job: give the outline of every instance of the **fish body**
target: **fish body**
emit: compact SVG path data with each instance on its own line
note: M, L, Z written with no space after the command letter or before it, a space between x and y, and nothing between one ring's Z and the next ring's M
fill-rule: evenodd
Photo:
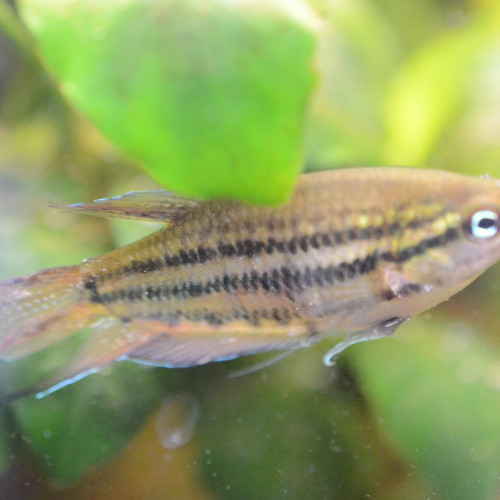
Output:
M500 181L428 170L400 168L361 168L331 171L302 175L292 199L281 207L258 207L227 200L201 201L186 199L161 191L140 193L68 207L85 213L150 220L164 220L168 226L140 241L78 265L48 270L0 284L0 359L17 359L47 347L87 325L93 328L93 337L71 364L61 371L56 382L96 370L118 358L171 367L192 366L258 352L306 347L332 333L351 332L356 341L371 337L383 325L399 325L398 318L409 318L426 310L453 295L500 258Z

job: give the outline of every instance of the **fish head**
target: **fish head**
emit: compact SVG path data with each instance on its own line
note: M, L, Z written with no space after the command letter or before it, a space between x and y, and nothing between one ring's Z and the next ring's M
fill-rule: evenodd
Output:
M399 235L397 256L396 260L390 255L379 268L377 285L383 300L366 322L376 324L385 318L396 317L411 317L433 307L458 292L500 259L500 181L491 179L477 179L456 175L439 176L434 184L430 183L426 186L424 200L414 211L420 222L411 224ZM433 206L434 214L430 217L424 206Z
M451 189L441 191L439 195L448 212L445 216L441 235L429 239L430 243L427 253L428 263L423 258L422 270L430 281L445 287L461 289L500 259L500 181L491 178L473 179L468 178L458 185Z
M455 261L458 277L464 279L473 278L497 262L500 258L500 181L491 179L483 179L484 189L479 193L471 193L470 197L464 201L460 209L461 217L460 236L456 250L456 255L451 258Z

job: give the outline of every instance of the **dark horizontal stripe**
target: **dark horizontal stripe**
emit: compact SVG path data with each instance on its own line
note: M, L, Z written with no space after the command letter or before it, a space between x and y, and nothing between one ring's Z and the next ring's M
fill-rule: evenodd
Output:
M162 258L150 259L143 261L134 260L124 267L113 272L104 272L101 278L108 278L122 274L128 274L154 272L166 267L175 267L187 265L201 264L219 258L246 257L251 258L265 254L285 253L294 255L298 252L307 252L311 249L341 245L358 240L380 240L384 235L393 236L397 234L404 228L398 222L385 226L371 226L363 228L356 227L330 233L316 233L312 235L303 235L284 240L277 240L272 237L262 241L247 238L233 243L227 242L219 242L216 248L200 246L189 249L183 249L174 254L166 254ZM427 218L423 219L415 219L407 224L407 228L416 229L433 219Z
M396 254L389 252L382 253L381 258L382 260L390 262L397 262L401 263L406 262L417 256L422 255L429 249L440 247L458 239L460 235L458 228L448 228L444 234L427 238L415 245L407 247L401 250Z
M201 321L214 326L219 326L231 321L243 320L256 325L262 320L272 320L284 325L290 323L295 313L286 308L258 309L246 310L242 309L234 309L227 314L218 314L209 312L205 309L198 311L192 311L188 312L179 310L172 312L159 311L143 314L140 313L134 316L143 320L161 321L166 323L170 326L174 326L184 319L184 320L196 322ZM126 322L130 322L133 318L127 317L120 318Z
M397 234L401 229L400 225L396 223L387 226L385 230L381 227L351 228L344 231L336 231L332 233L318 233L293 237L286 240L277 240L271 237L264 241L248 239L240 240L233 243L220 242L216 248L199 246L195 249L181 250L174 254L166 254L163 258L149 259L145 261L133 261L126 266L116 271L115 275L124 274L145 273L157 271L165 267L176 267L186 265L202 264L208 261L220 258L244 257L251 258L265 254L270 255L274 253L289 254L295 255L299 252L307 253L310 249L318 250L324 247L331 247L345 244L358 240L381 239L385 234L392 235ZM113 273L103 274L103 277L113 277Z
M108 304L118 301L134 302L144 300L190 299L213 293L233 293L241 289L248 291L255 292L260 289L266 292L275 294L295 292L299 292L311 287L331 286L336 282L340 283L357 276L365 274L374 270L377 264L377 252L362 259L356 259L352 262L345 262L335 266L331 265L326 267L319 266L315 267L306 266L302 269L293 269L283 266L258 273L255 269L240 274L226 273L221 276L217 276L208 281L198 282L189 281L172 285L165 285L151 286L144 288L133 288L101 293L100 299L103 303Z
M302 291L307 287L333 285L335 281L340 283L355 277L372 271L376 268L380 253L377 251L363 259L358 258L351 262L344 262L335 266L319 267L313 268L307 266L303 269L291 269L284 266L259 273L255 270L246 271L240 275L227 273L223 275L204 282L194 282L190 281L169 286L165 285L150 286L145 289L141 288L132 288L102 293L98 292L95 279L89 276L84 286L91 292L90 300L94 302L100 302L108 304L120 300L132 302L148 299L187 299L220 292L232 293L241 288L246 291L257 291L258 289L277 294L283 291L291 298L290 292ZM380 259L389 262L406 262L416 256L424 254L427 250L445 245L459 237L459 232L457 228L448 228L444 234L423 239L419 244L404 248L397 253L385 252L380 255ZM294 239L294 243L300 246L306 246L304 242ZM311 242L312 247L320 243L316 242ZM189 256L190 252L184 252L183 256Z

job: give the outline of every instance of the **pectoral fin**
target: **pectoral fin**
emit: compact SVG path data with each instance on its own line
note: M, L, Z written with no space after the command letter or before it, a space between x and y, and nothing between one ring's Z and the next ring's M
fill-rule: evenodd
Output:
M345 349L354 344L370 340L374 340L387 337L392 336L398 327L410 318L392 318L372 328L347 334L344 340L326 353L323 358L323 363L327 366L333 366L335 363L337 358Z

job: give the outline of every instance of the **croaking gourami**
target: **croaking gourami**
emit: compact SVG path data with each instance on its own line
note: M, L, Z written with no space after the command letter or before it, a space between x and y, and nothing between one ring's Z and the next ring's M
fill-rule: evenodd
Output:
M135 243L77 265L46 270L0 284L0 359L11 360L25 357L59 341L87 326L93 333L78 355L42 387L58 388L112 362L125 359L166 367L186 367L272 350L292 351L312 344L328 336L347 332L347 339L325 355L326 364L350 343L392 334L402 321L427 310L460 290L500 258L500 180L475 178L431 170L383 167L334 170L302 175L291 201L280 207L256 207L230 200L196 201L161 191L129 193L119 197L66 207L94 215L165 221L167 227Z

